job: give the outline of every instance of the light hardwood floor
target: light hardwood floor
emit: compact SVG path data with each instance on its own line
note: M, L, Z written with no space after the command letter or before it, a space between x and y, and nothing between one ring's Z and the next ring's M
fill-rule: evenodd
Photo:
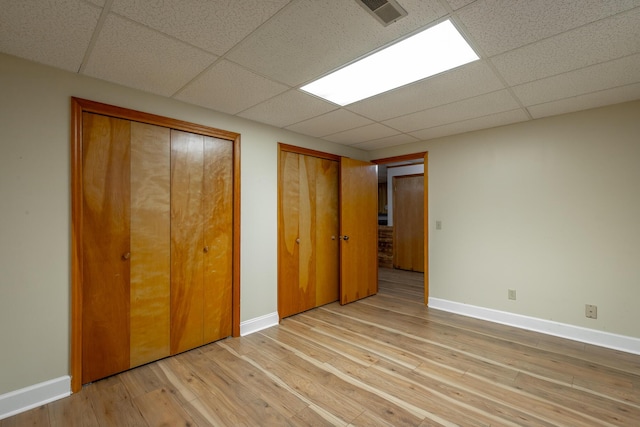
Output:
M0 422L0 427L19 426L271 426L294 425L313 426L334 425L435 426L640 426L640 356L606 349L464 317L423 307L422 274L380 269L380 294L345 306L333 303L283 320L280 325L242 338L230 338L84 386L82 392Z

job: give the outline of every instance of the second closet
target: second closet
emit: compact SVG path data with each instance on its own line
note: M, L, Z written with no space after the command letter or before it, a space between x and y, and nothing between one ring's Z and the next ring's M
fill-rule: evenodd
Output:
M283 143L280 148L279 169L279 195L278 252L278 317L283 318L339 299L339 160L314 156L312 152L305 154L289 151Z

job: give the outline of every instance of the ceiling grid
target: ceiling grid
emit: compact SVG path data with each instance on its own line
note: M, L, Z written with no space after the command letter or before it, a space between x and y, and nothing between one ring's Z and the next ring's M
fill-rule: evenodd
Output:
M633 100L640 99L640 0L395 0L408 14L384 27L355 0L93 0L20 1L0 0L0 52L12 55L297 132L366 150L371 150ZM342 107L299 91L300 86L380 48L429 27L450 17L479 54L480 60L394 90Z

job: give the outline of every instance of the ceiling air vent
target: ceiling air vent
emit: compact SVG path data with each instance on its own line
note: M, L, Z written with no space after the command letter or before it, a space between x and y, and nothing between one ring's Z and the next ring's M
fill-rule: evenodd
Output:
M360 5L383 25L387 26L401 18L407 15L407 11L400 6L395 0L355 0Z

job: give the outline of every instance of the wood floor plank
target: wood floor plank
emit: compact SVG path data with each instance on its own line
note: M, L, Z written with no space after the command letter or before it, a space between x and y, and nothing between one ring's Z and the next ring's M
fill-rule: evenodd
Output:
M35 409L18 414L14 416L0 421L0 427L26 427L31 426L35 427L40 426L46 426L50 425L49 416L49 411L46 404Z
M51 427L100 427L91 405L90 398L88 393L77 393L66 398L48 404L50 424Z
M594 394L523 374L520 374L516 380L515 384L519 389L543 399L554 402L558 405L569 408L594 418L613 425L626 426L632 425L640 420L640 408L603 398Z
M166 388L160 388L137 397L134 400L136 406L140 411L149 426L184 426L197 427L197 425L191 416L184 410L180 404Z
M160 425L223 426L289 425L294 426L479 426L640 426L640 356L431 309L423 304L423 274L381 269L379 294L345 306L333 303L286 318L278 325L243 337L226 339L86 385L78 394L0 421L0 427L35 425L44 427L134 425L143 427Z
M308 407L307 403L292 394L278 383L266 375L256 367L247 361L235 355L231 352L223 348L224 351L214 354L210 353L206 353L209 358L217 367L246 388L258 393L266 404L276 409L279 413L288 418L294 417L298 413Z
M90 402L97 419L100 426L105 427L112 426L133 427L146 425L146 423L139 411L133 404L129 392L121 381L119 377L113 376L86 386L84 391L88 394Z

